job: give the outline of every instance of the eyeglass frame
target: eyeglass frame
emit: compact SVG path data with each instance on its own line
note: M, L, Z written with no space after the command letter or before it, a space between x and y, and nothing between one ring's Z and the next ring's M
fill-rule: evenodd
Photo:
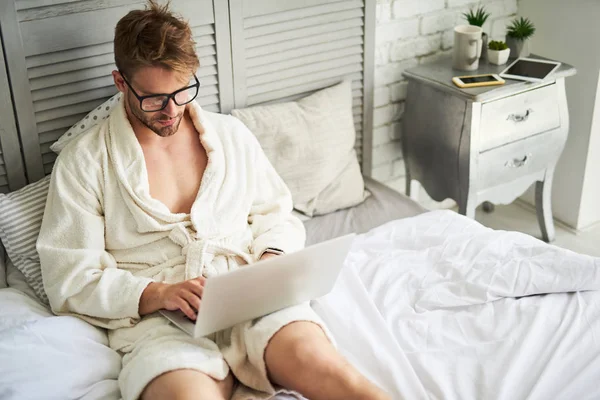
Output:
M144 96L140 96L135 90L125 77L121 71L118 71L126 84L131 90L135 97L139 100L140 104L140 110L144 112L156 112L164 110L167 106L171 98L176 105L181 106L191 103L198 95L199 91L200 83L195 73L193 76L196 82L195 84L178 90L170 94L156 94ZM143 100L149 98L158 97L162 96L166 96L167 98L163 105L160 109L149 111L144 110L142 106ZM196 95L191 99L184 104L180 104L176 101L175 96L179 93L190 89L194 87L197 89Z

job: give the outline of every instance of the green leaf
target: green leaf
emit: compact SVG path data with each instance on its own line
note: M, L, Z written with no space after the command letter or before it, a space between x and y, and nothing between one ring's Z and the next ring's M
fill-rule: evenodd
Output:
M507 26L507 36L517 39L524 40L534 35L536 29L532 21L527 18L521 17L515 19L511 21L510 25Z
M462 14L470 25L482 27L490 16L490 14L485 11L485 7L480 7L475 10L470 9L468 13L464 13ZM422 0L417 0L420 1Z
M507 49L508 47L506 43L502 41L493 41L493 40L489 42L488 47L491 50L495 50L499 51Z

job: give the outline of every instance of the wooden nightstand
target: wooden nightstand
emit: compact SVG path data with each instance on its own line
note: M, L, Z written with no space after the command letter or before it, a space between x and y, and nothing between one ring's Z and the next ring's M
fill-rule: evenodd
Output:
M404 74L409 80L405 112L403 119L402 149L406 167L406 193L410 196L411 179L418 180L431 198L439 202L449 197L457 202L461 214L474 218L476 206L482 203L509 204L524 193L532 183L536 182L535 197L538 220L544 241L554 240L554 227L551 208L551 188L554 169L565 144L569 128L569 119L565 89L565 78L577 72L571 65L563 64L546 82L532 83L509 80L502 86L467 89L460 89L451 82L451 77L469 74L452 69L451 59L445 59L436 63L424 65L408 70ZM484 62L476 73L500 73L506 66L490 65Z

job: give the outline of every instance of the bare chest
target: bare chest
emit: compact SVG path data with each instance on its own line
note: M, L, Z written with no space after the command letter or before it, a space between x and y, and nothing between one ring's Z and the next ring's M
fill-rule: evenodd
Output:
M167 150L163 149L144 149L144 154L148 175L150 194L153 198L160 201L169 208L172 213L189 213L198 193L207 163L207 155L199 139L196 143Z

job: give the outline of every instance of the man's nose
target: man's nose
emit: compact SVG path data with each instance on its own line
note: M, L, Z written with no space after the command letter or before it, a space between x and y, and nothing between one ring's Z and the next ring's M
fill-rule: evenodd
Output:
M170 98L168 102L166 107L162 110L163 114L167 115L172 118L178 115L179 111L179 107L176 103L175 105L174 99Z

